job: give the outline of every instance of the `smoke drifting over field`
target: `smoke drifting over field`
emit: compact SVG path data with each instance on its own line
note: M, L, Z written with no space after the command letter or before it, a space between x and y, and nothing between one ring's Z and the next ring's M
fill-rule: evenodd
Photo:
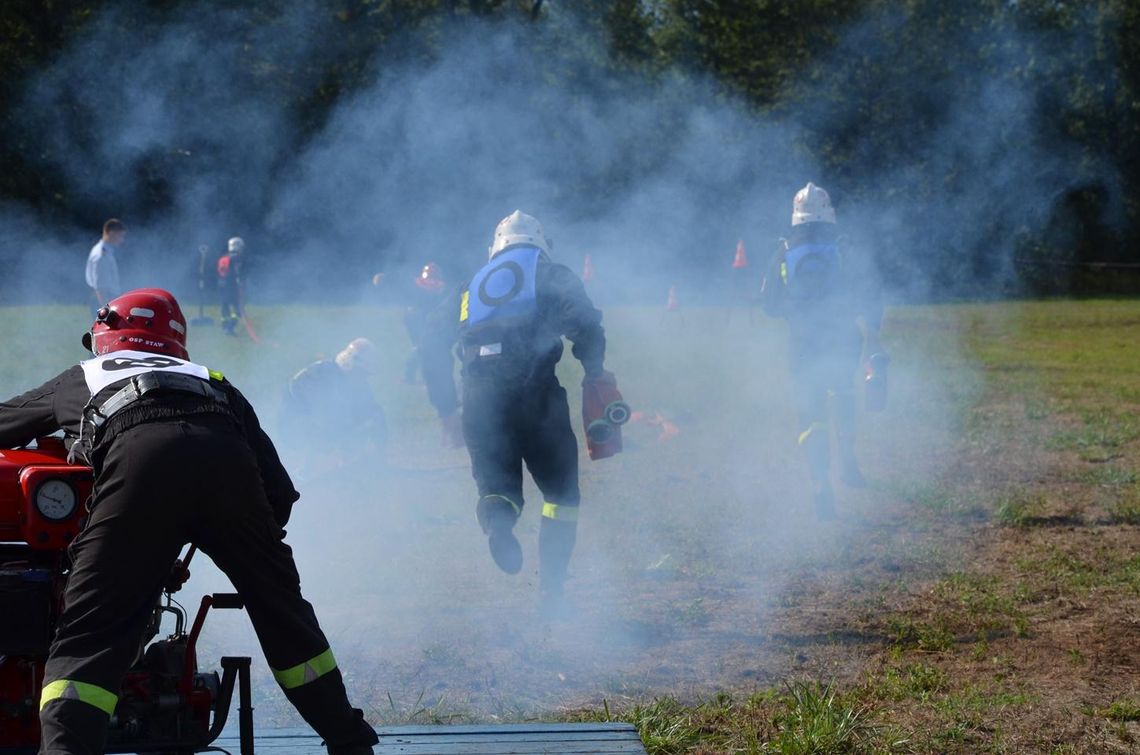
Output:
M519 206L546 222L564 260L577 266L587 251L608 269L624 294L658 301L663 283L646 270L713 292L737 238L764 257L787 227L790 196L809 179L832 190L847 234L879 256L909 297L940 293L965 280L1017 287L1011 261L1018 236L1050 214L1065 190L1088 177L1073 175L1073 149L1036 125L1043 102L1033 85L1031 61L1080 39L986 38L984 32L950 31L942 42L950 54L984 50L1022 78L869 65L905 56L907 18L888 14L853 25L828 60L786 82L791 104L765 117L690 74L665 73L651 81L604 71L581 61L598 43L555 6L543 24L462 22L439 30L442 53L432 60L420 51L373 61L374 82L343 98L311 140L299 136L306 104L259 77L258 61L288 61L299 92L336 56L340 24L302 8L271 22L248 23L240 13L203 4L185 12L180 21L127 31L114 13L104 13L66 54L28 82L24 103L27 129L48 135L52 159L78 195L74 202L102 216L125 214L146 186L168 197L168 211L144 221L128 217L136 233L124 253L135 281L160 281L176 290L191 284L196 247L241 233L262 258L261 289L317 298L358 288L376 271L433 258L463 271L472 266L497 219ZM861 163L881 166L879 172L841 180L811 161L825 126L847 128ZM35 280L59 295L82 288L77 274ZM992 250L979 270L958 265L983 239ZM84 245L78 240L50 255L69 271ZM868 100L839 103L828 93L837 87L867 92ZM879 102L911 110L912 119L886 119ZM946 177L942 188L921 185L928 175ZM11 240L21 245L42 235L31 232ZM1111 171L1098 178L1112 187Z
M763 570L811 547L842 553L852 542L806 518L805 473L796 454L780 327L768 322L749 329L739 320L719 331L701 329L710 319L660 319L668 288L677 284L684 304L723 300L736 241L743 238L755 271L788 229L792 194L810 179L832 190L842 227L858 253L870 254L883 239L914 253L891 260L899 297L925 297L962 274L1016 288L1013 252L1018 230L1046 214L1067 185L1065 146L1031 138L1011 152L1008 133L1034 134L1035 93L966 77L922 131L900 133L878 176L861 176L858 191L837 184L806 156L819 123L866 117L862 112L832 112L821 99L777 118L758 115L697 77L668 73L656 82L604 79L552 84L548 71L571 65L562 48L582 34L552 6L549 25L467 23L442 30L445 52L431 63L374 61L375 82L343 100L311 141L298 140L287 98L259 90L257 79L234 75L241 60L268 46L291 45L301 76L335 44L333 32L303 13L251 33L232 14L203 5L181 22L126 39L113 14L97 20L79 43L28 85L28 124L50 132L71 183L95 205L105 188L140 185L156 167L171 197L167 213L131 226L122 264L127 285L164 285L193 301L198 246L242 234L250 248L252 300L373 301L370 274L437 260L456 278L480 265L496 221L517 207L540 218L555 243L553 257L579 271L588 252L599 272L592 291L601 306L650 302L656 309L609 317L611 365L634 406L676 419L684 434L673 446L656 442L657 430L630 428L631 449L621 461L583 468L584 513L570 594L585 610L544 646L533 615L534 580L495 573L471 512L475 497L462 454L438 450L427 410L397 408L408 392L384 396L399 441L384 475L354 471L335 482L308 480L289 536L298 553L304 583L360 692L451 677L471 692L457 704L479 710L555 700L558 674L574 668L573 690L591 695L609 683L620 658L653 655L663 626L689 626L697 638L717 596L703 593L702 575L740 572L737 599L752 602L747 636L763 637L767 610L788 574ZM4 295L27 302L44 292L83 301L82 266L95 229L43 229L15 207L2 214L7 240L45 262L16 270L17 291L8 280ZM314 351L332 352L359 331L328 332L316 316L274 323L295 361L264 357L251 345L247 361L226 370L271 418L275 390ZM916 200L915 165L932 161L963 169L944 201ZM882 23L855 26L831 63L842 78L858 55L876 55ZM946 259L982 238L993 242L990 270L960 271ZM519 530L533 568L538 494L528 487L528 513ZM545 679L549 689L534 693L487 680L522 666L519 684ZM377 332L383 350L398 362L406 347L397 328ZM901 364L896 377L903 397L925 378ZM923 420L952 426L931 393ZM699 682L680 657L674 669L678 685ZM221 585L207 570L198 590ZM923 81L893 83L922 93ZM579 376L571 366L562 371L568 386ZM667 669L644 683L668 683ZM217 620L237 634L240 621ZM214 650L233 652L215 635Z

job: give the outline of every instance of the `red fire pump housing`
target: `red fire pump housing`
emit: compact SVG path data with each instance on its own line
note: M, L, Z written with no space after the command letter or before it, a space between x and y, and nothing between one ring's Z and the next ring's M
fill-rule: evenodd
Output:
M33 755L39 746L38 710L45 663L58 619L69 567L66 550L85 524L87 502L93 485L90 468L68 464L62 439L51 437L38 440L34 447L14 450L0 449L0 617L0 727L0 755ZM236 680L241 677L241 742L252 751L252 709L249 704L249 658L221 658L223 673L198 671L195 646L209 607L242 608L238 595L220 594L205 596L190 632L186 632L186 614L167 595L157 603L150 627L144 636L138 659L126 675L110 725L106 752L148 752L191 753L205 750L220 733L226 721ZM156 639L164 613L175 616L175 632L162 639Z

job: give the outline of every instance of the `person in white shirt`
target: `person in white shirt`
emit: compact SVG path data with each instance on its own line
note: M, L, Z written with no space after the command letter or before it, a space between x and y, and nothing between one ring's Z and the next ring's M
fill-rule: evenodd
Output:
M120 220L112 218L104 222L101 240L91 248L86 264L85 279L94 296L93 311L97 311L102 305L118 296L122 291L116 254L125 239L127 230L125 224Z

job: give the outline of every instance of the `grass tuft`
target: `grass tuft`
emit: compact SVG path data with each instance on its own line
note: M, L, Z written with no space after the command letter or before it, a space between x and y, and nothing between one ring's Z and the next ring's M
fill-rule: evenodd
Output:
M942 621L933 624L895 617L889 621L889 632L893 643L901 649L912 648L928 652L943 652L951 649L955 643L955 636Z
M1046 500L1043 494L1038 493L1034 494L1018 494L1000 499L995 509L994 518L997 523L1004 526L1025 527L1040 520L1046 504Z
M927 701L931 695L944 691L948 686L948 676L944 670L925 664L908 664L902 668L896 667L888 668L882 678L873 688L874 694L881 698L898 701L911 699L923 702Z
M807 755L815 753L845 753L862 751L862 743L867 740L872 732L862 711L843 704L838 698L834 686L805 682L792 682L787 685L786 713L775 721L779 736L765 751L791 755Z
M1119 700L1115 701L1105 708L1096 711L1096 715L1118 722L1133 722L1140 721L1140 702L1133 700Z
M1133 494L1114 502L1109 507L1109 519L1111 523L1117 524L1140 525L1140 495Z

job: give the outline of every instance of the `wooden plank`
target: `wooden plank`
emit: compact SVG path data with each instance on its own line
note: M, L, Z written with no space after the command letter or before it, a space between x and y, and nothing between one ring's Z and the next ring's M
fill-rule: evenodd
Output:
M636 733L636 728L631 724L624 722L590 722L582 723L536 722L538 723L510 724L440 725L410 725L383 727L376 730L381 735L402 735L431 734L444 732L465 734L470 733L484 733L505 731L516 732L572 732L585 731L590 732L615 731Z
M593 742L585 741L565 742L554 740L513 743L503 742L478 743L459 741L448 743L438 743L425 742L414 744L398 744L388 745L383 742L375 748L376 755L456 755L460 754L481 755L540 755L544 753L558 753L563 754L580 753L629 753L645 755L644 746L638 741L611 741Z
M646 751L633 726L626 723L535 723L529 724L471 725L419 725L378 728L381 742L375 748L376 755L458 755L465 752L474 755L579 755L617 753L644 755ZM273 752L285 755L316 755L324 751L320 738L307 729L300 727L257 736L255 745L258 752ZM236 754L239 744L237 734L229 729L215 744Z
M612 731L515 732L505 729L500 731L462 734L443 731L437 733L408 735L382 735L382 740L387 743L412 744L424 743L473 742L483 743L494 742L588 741L639 741L635 732Z

